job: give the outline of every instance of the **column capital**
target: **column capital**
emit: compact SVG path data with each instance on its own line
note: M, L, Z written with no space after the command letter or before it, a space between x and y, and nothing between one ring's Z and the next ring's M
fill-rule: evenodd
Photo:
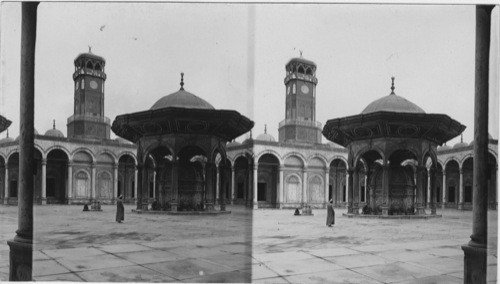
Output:
M330 170L330 167L328 166L326 166L324 170L326 174L329 174Z
M70 160L69 160L67 164L68 167L73 167L74 166L74 162Z
M350 169L346 169L346 174L351 175L353 174L353 169L349 168Z
M118 163L114 163L116 164L113 164L113 169L118 169L119 166Z
M94 162L90 164L91 169L94 169L96 167L97 163Z
M459 171L460 175L463 175L463 168L460 168Z
M47 158L42 158L41 163L42 165L46 165L47 163Z
M284 171L285 167L284 165L279 165L278 168L279 171Z
M258 170L258 164L254 164L253 166L253 170Z

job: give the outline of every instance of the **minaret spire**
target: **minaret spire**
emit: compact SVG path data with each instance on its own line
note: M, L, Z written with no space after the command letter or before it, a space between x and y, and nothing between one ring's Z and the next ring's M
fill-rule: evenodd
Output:
M181 72L181 84L180 82L181 87L180 90L184 90L183 86L184 86L183 78L184 74L185 73Z
M265 126L264 133L267 134L267 124L265 124Z
M55 127L55 118L53 121L53 129L57 129Z
M392 82L391 89L391 95L395 95L394 90L395 89L394 84L395 77L391 77Z

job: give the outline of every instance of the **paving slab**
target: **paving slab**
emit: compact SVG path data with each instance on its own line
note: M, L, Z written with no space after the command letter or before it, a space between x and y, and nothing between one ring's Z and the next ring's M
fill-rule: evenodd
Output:
M89 271L81 272L77 273L81 278L88 282L134 282L138 283L143 282L143 283L150 282L160 283L167 282L178 282L178 280L170 277L166 275L160 273L154 270L141 266L128 266L124 267L118 267L111 269L101 269Z
M261 279L280 277L279 276L279 274L275 271L270 268L265 264L261 263L254 263L251 268L249 272L251 272L252 278L252 280L258 280L259 283Z
M307 283L311 284L318 283L316 284L333 283L348 283L371 284L377 284L384 283L347 269L340 269L342 270L337 270L322 272L311 273L289 276L283 277L291 283Z
M253 257L257 260L263 262L274 262L282 260L291 259L293 259L299 261L304 261L302 260L317 258L303 251L293 251L291 252L267 253L259 254L253 254Z
M396 261L375 255L369 254L365 254L359 255L348 255L332 257L325 258L333 263L334 263L343 267L351 269L351 268L364 267L384 264L395 263Z
M182 260L170 261L165 262L143 265L146 267L176 279L183 280L200 277L201 276L214 274L224 272L234 271L233 268L198 259L180 259Z
M440 273L417 265L401 262L396 262L394 263L379 265L357 268L353 268L352 270L359 273L377 280L386 283L390 283L413 279L439 275Z
M428 250L425 250L422 252L437 256L441 257L442 256L464 256L464 253L460 246L458 246L453 248L449 247L444 247L436 248Z
M85 281L75 273L71 272L72 273L66 273L53 275L43 276L33 276L33 280L35 281L44 282L51 282L55 281L68 282L80 282Z
M178 260L182 258L180 255L173 253L169 251L155 250L150 250L146 251L140 251L123 253L119 253L115 254L116 256L126 260L131 263L136 264L140 264L140 265L159 262L169 261L174 260Z
M80 256L62 257L57 259L58 263L67 268L71 271L76 272L107 268L113 269L117 267L128 266L135 264L119 257L108 254L101 254L103 255L91 256Z
M109 253L122 253L129 252L146 251L151 250L151 248L146 246L140 245L141 244L128 243L130 244L126 244L106 245L101 245L95 248Z
M225 266L231 267L235 269L242 270L251 270L253 258L250 256L246 254L227 254L221 257L219 256L202 257L201 259L214 263Z
M317 272L327 271L339 269L343 269L343 267L323 259L317 258L312 258L307 260L299 261L292 259L283 259L272 262L266 262L265 264L269 266L281 276L292 275Z
M193 278L186 279L186 282L191 283L251 283L251 274L246 272L238 271L230 271L228 272L224 272L207 275Z
M446 257L442 257L438 258L430 258L411 262L415 264L446 274L463 271L464 267L463 261L460 261Z
M343 247L334 247L330 248L321 249L307 250L303 251L314 256L323 258L339 256L350 255L356 255L362 253L360 252L349 248Z
M411 262L414 261L431 258L433 256L429 254L422 252L411 250L390 250L392 251L388 251L376 253L376 255L389 259L391 259L402 262L407 261Z
M50 249L42 250L43 253L53 258L70 257L78 256L79 257L84 257L102 255L106 253L102 251L93 247L78 247L78 248L56 249Z
M33 263L33 276L43 276L55 274L69 273L70 271L69 269L63 266L55 260L49 260L51 259L47 260L43 260L35 261Z
M437 276L433 276L416 279L402 281L398 282L394 282L394 283L401 284L461 284L463 283L463 279L455 277L448 275L439 275Z

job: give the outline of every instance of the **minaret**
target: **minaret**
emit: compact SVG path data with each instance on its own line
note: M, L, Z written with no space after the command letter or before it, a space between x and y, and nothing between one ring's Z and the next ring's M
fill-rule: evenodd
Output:
M106 75L104 70L105 64L105 59L92 53L89 46L89 52L80 54L74 61L75 71L73 75L74 85L74 114L68 118L67 128L68 138L110 139L110 119L104 116L104 84L106 79Z
M286 76L284 80L286 95L285 118L279 125L279 142L293 142L314 144L321 143L321 124L316 121L316 86L318 81L316 77L316 65L314 62L304 59L301 54L301 58L292 58L286 65Z

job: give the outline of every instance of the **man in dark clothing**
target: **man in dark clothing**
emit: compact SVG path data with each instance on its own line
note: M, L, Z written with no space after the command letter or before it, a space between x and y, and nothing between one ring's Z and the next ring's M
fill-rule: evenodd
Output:
M327 218L326 225L330 227L335 223L335 212L333 206L333 201L332 198L327 206Z
M117 209L116 218L116 222L121 223L124 219L124 210L123 199L122 195L120 195L117 201Z

